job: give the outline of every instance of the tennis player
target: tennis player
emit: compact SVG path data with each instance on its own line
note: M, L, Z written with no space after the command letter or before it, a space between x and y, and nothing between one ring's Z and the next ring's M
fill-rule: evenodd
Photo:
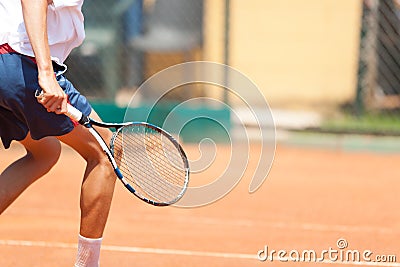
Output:
M88 102L63 75L67 68L63 63L73 48L81 44L85 35L81 7L84 0L0 0L0 134L4 147L8 149L13 139L19 142L26 148L26 155L11 164L0 174L0 214L4 211L26 188L49 171L56 163L60 155L61 149L60 141L72 147L86 160L87 164L82 183L80 202L81 213L80 232L78 238L78 251L75 266L98 266L102 238L110 207L115 183L115 176L106 157L94 138L85 127L74 124L65 114L67 101L87 115L99 119ZM111 137L111 133L107 130L99 128L99 132L107 142ZM40 88L45 92L39 103L35 96L35 91Z

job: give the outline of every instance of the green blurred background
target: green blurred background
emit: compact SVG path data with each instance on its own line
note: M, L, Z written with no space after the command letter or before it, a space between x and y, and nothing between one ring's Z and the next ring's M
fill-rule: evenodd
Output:
M399 106L400 107L400 11L397 0L247 0L92 0L86 0L84 6L86 33L86 39L82 46L74 50L67 62L69 69L67 75L91 101L104 120L122 120L127 105L139 86L155 73L173 65L189 61L210 61L230 65L248 76L258 87L271 107L277 129L295 132L319 132L341 134L359 134L396 136L400 134ZM238 115L249 128L257 126L252 119L246 121L248 114L239 107L243 104L220 88L208 85L192 86L181 86L164 97L149 121L162 125L163 114L185 100L203 96L219 100L238 110ZM229 111L224 107L210 107L205 103L199 107L187 107L183 116L195 116L197 109L210 111L210 117L216 119L229 131L235 128L235 121L230 120ZM144 120L143 115L156 93L150 90L137 97L141 100L130 108L137 109L137 120ZM251 108L263 116L258 104L265 101L254 96L251 100ZM195 127L204 127L203 121Z

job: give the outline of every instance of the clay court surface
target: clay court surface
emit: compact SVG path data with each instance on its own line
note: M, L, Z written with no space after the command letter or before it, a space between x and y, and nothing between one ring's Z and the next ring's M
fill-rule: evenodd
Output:
M348 249L373 252L371 259L378 255L396 255L397 263L354 263L353 266L400 266L400 228L399 191L400 187L399 172L400 154L391 154L368 152L355 152L333 149L304 148L280 144L277 148L274 164L266 181L256 193L250 195L247 190L257 159L258 147L253 145L248 168L238 186L224 198L204 207L187 209L171 207L163 208L150 206L132 196L118 182L112 208L103 243L101 266L133 267L138 266L164 267L195 266L347 266L351 263L330 262L328 257L321 263L282 263L277 260L261 262L257 260L256 253L267 245L270 250L314 250L319 253L330 248L338 249L336 242L341 238L347 239ZM79 191L84 162L72 150L65 148L59 161L52 171L25 192L0 218L0 267L26 267L30 266L51 267L73 266L75 258L79 216ZM201 183L215 178L224 168L229 148L220 146L215 164L206 171L192 176L193 183ZM0 150L0 170L24 152L19 145L13 145L11 151ZM197 146L184 145L190 157L198 155Z

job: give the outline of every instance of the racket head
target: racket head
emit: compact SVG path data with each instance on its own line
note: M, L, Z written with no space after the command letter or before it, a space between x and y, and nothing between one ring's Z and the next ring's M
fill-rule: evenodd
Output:
M128 189L136 196L140 199L148 203L158 206L166 206L176 203L184 194L187 188L189 180L189 164L185 153L181 146L173 136L161 128L151 124L143 122L133 122L131 123L126 123L115 132L110 144L111 151L121 173L123 177L121 180Z

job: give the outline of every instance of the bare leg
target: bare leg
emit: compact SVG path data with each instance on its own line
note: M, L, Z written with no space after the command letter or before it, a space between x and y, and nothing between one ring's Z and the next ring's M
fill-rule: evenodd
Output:
M82 184L80 201L81 211L80 235L89 238L98 238L102 237L111 204L116 178L106 156L95 139L84 126L77 126L73 131L63 136L58 137L59 140L73 148L86 160L87 164ZM111 132L106 129L98 129L98 131L107 142L111 139Z
M5 211L6 208L30 185L45 174L52 168L59 158L61 151L61 146L59 141L53 137L47 137L40 140L33 140L28 132L27 138L19 142L25 147L27 153L25 156L16 161L6 168L0 175L0 214Z
M87 161L87 165L82 184L81 195L81 216L80 235L90 238L97 238L102 236L104 230L108 215L115 184L115 176L107 158L92 135L83 126L78 126L71 132L63 136L56 137L73 148ZM23 157L13 163L0 174L0 214L30 185L45 174L52 168L59 158L61 151L61 146L59 141L54 137L48 137L38 140L33 140L29 134L26 138L20 142L27 149L27 154ZM111 137L111 132L106 129L98 129L99 132L108 143ZM92 115L98 119L98 117L95 113Z

